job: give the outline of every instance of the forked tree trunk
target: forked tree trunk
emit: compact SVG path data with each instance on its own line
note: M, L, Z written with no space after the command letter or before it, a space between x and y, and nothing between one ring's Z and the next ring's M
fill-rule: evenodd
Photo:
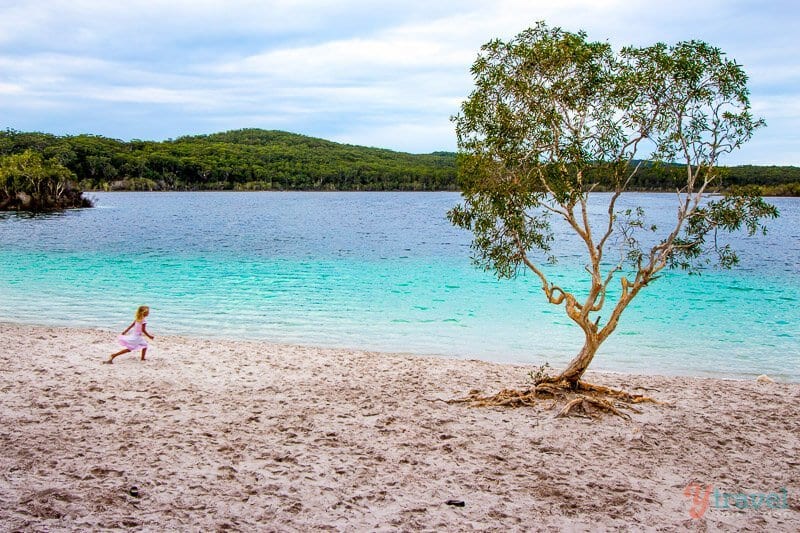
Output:
M567 383L571 389L577 389L579 381L587 369L599 347L616 328L621 314L643 286L645 286L650 279L652 272L644 274L641 281L638 277L636 281L632 286L625 277L622 278L623 290L623 295L616 305L609 320L603 328L598 331L597 322L593 323L589 321L583 316L570 316L583 330L585 337L584 345L581 350L570 362L565 370L555 377L546 379L547 383Z
M568 365L566 369L557 376L547 381L559 382L567 382L572 389L577 388L577 383L586 371L601 343L595 337L587 335L584 346Z

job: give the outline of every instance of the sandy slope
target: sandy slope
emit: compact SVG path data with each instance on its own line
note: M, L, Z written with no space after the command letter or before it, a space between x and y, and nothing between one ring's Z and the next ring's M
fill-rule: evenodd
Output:
M0 324L0 530L63 530L131 527L147 530L538 530L585 529L794 531L800 529L800 384L769 384L701 379L605 375L590 376L597 382L638 391L642 387L671 406L647 406L631 420L555 419L548 409L476 409L435 400L462 396L475 387L488 391L525 383L527 368L473 361L184 338L158 338L146 363L126 354L112 366L99 363L116 346L110 332ZM685 486L692 481L730 493L771 493L785 487L789 509L717 509L711 492L708 509L700 520L690 518ZM464 508L445 505L448 499L464 500ZM128 495L131 486L139 487L139 498Z

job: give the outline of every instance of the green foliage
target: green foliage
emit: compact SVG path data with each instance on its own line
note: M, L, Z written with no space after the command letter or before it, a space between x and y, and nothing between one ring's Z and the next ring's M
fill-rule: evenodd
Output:
M669 267L678 267L685 270L693 270L699 261L710 264L710 257L716 256L717 262L724 268L731 268L740 262L738 256L729 244L719 245L717 238L719 232L736 232L744 226L748 235L752 236L757 233L766 234L767 228L761 223L764 218L775 218L779 215L777 209L763 200L756 189L751 187L737 191L735 195L730 195L698 207L688 218L683 234L674 240L674 252L668 256ZM710 236L712 241L708 242Z
M74 189L72 183L75 176L70 170L55 159L46 159L30 148L21 153L8 156L0 156L0 210L13 209L20 209L39 211L72 207L84 207L90 205L88 200L83 199L80 191Z
M615 188L624 180L635 145L628 140L629 130L649 128L651 124L641 124L643 103L638 101L625 84L631 82L619 74L620 64L607 43L589 43L584 33L572 34L540 23L536 27L525 31L508 43L496 39L484 45L472 68L476 88L462 105L461 113L454 118L459 148L459 181L465 201L449 213L454 224L473 231L477 263L503 277L514 276L529 250L541 252L550 261L554 260L549 215L556 212L555 205L571 210L590 189L599 185Z
M544 364L534 368L534 370L529 371L528 377L532 383L537 384L550 377L552 369L549 364L549 362L545 362Z
M495 40L484 45L472 68L476 87L454 118L458 143L458 176L465 202L448 213L453 224L472 231L476 263L502 277L511 277L534 256L538 261L555 261L550 218L554 215L563 217L589 246L590 259L599 261L615 224L627 247L625 257L638 267L647 254L635 236L636 230L653 231L658 229L645 224L644 213L615 213L615 200L622 191L640 188L679 190L687 200L697 194L722 190L724 177L740 175L717 168L718 157L739 148L764 123L751 115L744 71L719 50L700 41L681 42L671 47L661 43L645 48L625 47L616 55L608 43L589 42L584 32L572 33L540 23L507 42ZM749 221L777 214L753 199L751 192L693 211L697 205L685 204L686 223L684 236L670 235L663 259L683 266L705 247L700 234L739 229L730 219ZM615 191L609 210L609 233L593 231L580 209L593 190ZM656 147L648 159L635 159L643 144ZM719 253L722 266L735 265L735 253ZM606 237L592 241L598 234Z
M441 153L418 155L341 144L286 132L245 129L209 135L189 136L163 142L135 141L126 142L90 135L58 137L49 134L8 131L0 134L0 155L19 153L29 149L60 162L72 171L86 188L112 190L196 190L219 189L258 190L455 190L455 163L453 154Z

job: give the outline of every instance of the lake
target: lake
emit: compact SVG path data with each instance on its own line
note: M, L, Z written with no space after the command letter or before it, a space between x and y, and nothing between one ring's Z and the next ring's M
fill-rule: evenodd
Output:
M33 217L0 213L0 321L37 324L124 329L138 304L151 305L149 328L155 335L174 334L454 356L495 361L563 365L581 348L582 335L561 308L546 303L537 278L529 274L502 281L470 264L470 234L450 225L445 213L461 199L457 193L278 193L190 192L184 193L94 193L96 208ZM747 378L763 373L783 379L800 381L800 198L776 198L782 218L768 222L769 234L761 238L734 237L743 262L732 271L704 270L702 276L670 271L639 294L623 315L618 329L601 348L591 368L596 370ZM565 228L555 225L560 262L547 270L565 288L586 286L581 249ZM632 194L623 197L622 205L643 205L654 222L664 225L675 215L675 194ZM592 216L600 217L607 195L596 194Z

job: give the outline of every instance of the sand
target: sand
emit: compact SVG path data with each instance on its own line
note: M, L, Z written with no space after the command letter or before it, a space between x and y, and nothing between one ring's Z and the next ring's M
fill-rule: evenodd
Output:
M438 400L462 397L472 389L494 392L506 386L524 386L529 368L469 360L176 337L157 337L146 363L128 353L109 365L99 364L115 347L115 332L0 324L0 530L54 531L129 528L144 530L342 531L601 530L710 530L793 531L800 529L800 384L604 374L589 375L594 382L650 394L671 405L646 405L628 421L615 417L557 419L545 403L539 408L474 408ZM695 518L690 516L694 488L700 489ZM445 504L451 498L465 502L463 508Z

